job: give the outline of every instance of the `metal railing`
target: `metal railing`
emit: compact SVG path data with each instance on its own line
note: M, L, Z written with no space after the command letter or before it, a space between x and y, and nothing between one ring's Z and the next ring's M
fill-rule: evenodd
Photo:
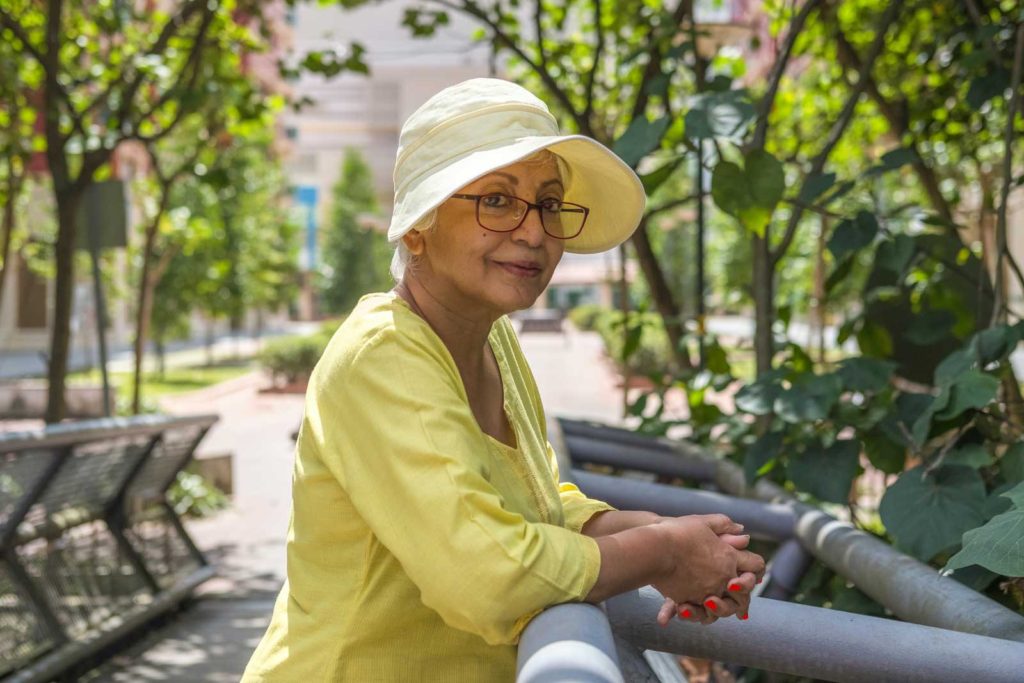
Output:
M561 433L549 427L556 444L562 444L570 458L562 458L561 471L573 466L570 477L586 493L622 509L644 509L668 515L722 512L744 524L753 536L779 542L752 605L750 621L722 620L709 627L676 621L663 629L654 622L663 598L652 588L625 594L605 603L613 634L635 647L711 659L783 673L837 681L1020 681L1024 667L1024 618L983 595L816 508L796 502L779 487L766 481L748 487L739 466L703 455L695 446L651 439L624 430L561 419ZM817 558L888 609L899 621L787 603L813 559ZM531 649L520 648L520 681L526 664L531 664L531 681L561 680L556 672L566 663L549 658L541 668L528 655L544 651L545 644L566 639L551 622L540 621L547 611L528 625L523 637ZM576 468L585 463L678 477L724 490L733 496L590 473ZM566 613L592 622L604 619L604 611ZM625 680L657 680L649 669ZM606 644L604 653L612 658L617 650ZM589 623L585 632L595 632L601 624ZM578 680L624 680L621 676Z
M176 605L214 572L189 538L165 494L217 417L146 417L94 420L49 427L38 432L0 434L0 675L4 683L52 680L131 630Z

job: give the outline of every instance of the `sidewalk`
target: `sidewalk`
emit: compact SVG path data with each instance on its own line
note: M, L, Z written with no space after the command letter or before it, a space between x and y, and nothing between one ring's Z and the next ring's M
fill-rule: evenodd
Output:
M171 413L217 413L222 417L201 445L202 453L233 453L234 487L233 507L207 519L188 522L189 531L219 571L219 576L200 588L198 602L172 622L106 664L92 680L113 683L159 682L164 683L237 683L251 653L266 628L275 598L285 578L285 544L290 511L290 490L293 444L290 436L302 418L303 396L259 392L265 381L258 372L197 392L166 399L162 406ZM602 344L598 335L571 330L563 334L533 333L520 338L549 414L619 423L622 413L621 394L610 366L602 356Z

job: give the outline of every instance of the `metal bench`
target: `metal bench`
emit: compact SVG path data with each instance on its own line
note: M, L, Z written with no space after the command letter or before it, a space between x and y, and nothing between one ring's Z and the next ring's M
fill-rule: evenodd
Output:
M41 431L0 434L0 673L3 683L53 680L118 639L181 602L197 585L212 576L213 570L188 536L165 495L179 472L189 461L198 443L217 420L216 416L176 417L145 416L136 418L92 420L49 427Z
M777 486L763 481L749 488L738 465L702 455L693 445L650 439L628 431L563 419L548 432L560 457L560 467L585 493L623 509L647 509L666 515L722 512L743 523L752 535L778 542L763 584L756 589L749 621L724 620L707 627L676 621L663 629L653 621L663 599L651 587L607 600L604 611L588 605L568 604L549 608L530 623L521 638L518 656L518 683L566 680L593 682L679 680L657 676L650 663L666 652L830 681L1019 681L1024 667L1024 618L983 595L816 508L796 502ZM814 556L888 609L900 621L788 603ZM733 494L681 488L570 469L586 463L677 477Z

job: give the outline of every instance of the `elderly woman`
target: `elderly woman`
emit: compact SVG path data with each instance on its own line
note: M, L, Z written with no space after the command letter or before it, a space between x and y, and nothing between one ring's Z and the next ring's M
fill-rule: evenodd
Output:
M339 329L313 374L297 446L286 580L267 630L242 680L292 683L331 681L511 681L515 676L516 644L525 625L544 607L570 601L595 601L651 583L668 598L657 619L663 624L674 614L706 622L733 614L745 619L751 590L765 564L748 550L740 527L722 515L663 518L651 513L618 511L559 481L538 390L506 314L530 307L544 290L565 249L588 254L615 247L636 228L646 199L637 176L606 148L583 136L559 136L555 121L541 101L513 83L475 78L437 93L410 117L403 128L395 171L395 209L388 237L397 245L393 269L398 284L392 292L366 295Z

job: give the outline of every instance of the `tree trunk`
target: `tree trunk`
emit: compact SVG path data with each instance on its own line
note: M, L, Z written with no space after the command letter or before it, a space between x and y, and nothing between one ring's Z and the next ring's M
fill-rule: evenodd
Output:
M666 279L654 253L646 232L646 225L642 223L630 238L637 252L638 260L657 310L662 318L675 360L681 370L690 370L693 366L683 342L683 328L680 318L680 308L675 301Z
M753 296L755 308L755 326L754 341L757 377L771 370L774 347L772 327L774 320L773 294L774 288L774 268L768 238L768 229L766 226L765 237L753 236Z
M821 215L816 249L812 301L813 301L812 318L818 339L819 363L825 363L826 359L825 334L826 322L825 254L826 248L826 236L828 232L828 218ZM809 338L808 345L812 346Z
M6 202L3 211L2 225L0 229L2 233L0 240L0 312L2 312L5 283L11 271L9 267L11 246L15 224L15 207L16 199L20 189L20 183L16 180L13 160L9 158L8 163L7 190Z
M156 284L155 279L151 273L151 264L160 217L158 215L147 228L143 250L142 272L140 278L136 314L136 327L133 347L134 353L134 364L132 410L132 414L139 414L141 406L141 389L145 343L148 332L151 315L153 294Z
M66 410L65 399L65 382L68 369L68 357L70 338L70 321L73 310L74 268L75 245L77 232L76 215L79 195L62 190L54 184L58 207L58 234L55 250L55 263L56 269L54 318L53 316L48 373L48 397L45 417L46 423L57 423L64 419Z

